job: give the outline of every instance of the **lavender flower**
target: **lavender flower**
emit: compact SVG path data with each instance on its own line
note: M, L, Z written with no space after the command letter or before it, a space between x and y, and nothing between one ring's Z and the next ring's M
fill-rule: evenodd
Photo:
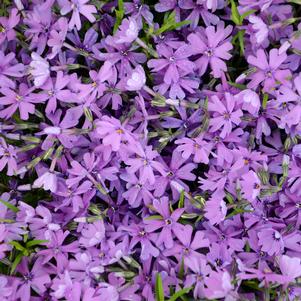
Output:
M61 15L65 15L72 11L72 16L69 22L69 29L73 29L75 27L79 30L80 30L82 25L81 23L80 14L84 15L92 24L96 20L93 14L93 13L97 13L97 11L94 5L86 4L90 0L58 0L58 2L61 8Z
M223 72L227 71L226 63L222 60L228 60L232 57L228 52L233 48L232 44L228 41L224 41L230 35L232 31L232 27L228 26L224 29L224 23L219 23L216 28L216 30L214 26L210 26L203 30L199 33L194 33L190 34L187 38L190 43L191 50L193 54L203 54L195 63L201 76L205 73L209 63L212 70L213 76L217 78L221 77Z

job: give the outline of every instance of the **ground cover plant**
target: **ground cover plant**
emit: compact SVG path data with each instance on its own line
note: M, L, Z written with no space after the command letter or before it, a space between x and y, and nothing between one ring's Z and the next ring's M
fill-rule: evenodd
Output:
M66 301L166 301L217 300L236 301L274 300L291 301L301 300L301 41L301 0L162 0L158 1L40 0L1 0L0 8L0 301Z

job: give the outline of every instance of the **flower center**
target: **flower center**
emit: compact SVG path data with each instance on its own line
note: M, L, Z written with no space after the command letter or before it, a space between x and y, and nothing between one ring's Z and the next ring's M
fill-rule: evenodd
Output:
M146 234L146 232L142 230L142 231L139 232L139 236L144 237Z
M32 274L31 272L23 276L24 282L26 282L26 283L32 280L34 275L33 276L33 272Z
M247 165L250 163L248 159L244 159L244 164Z
M165 222L166 225L171 225L172 223L171 219L166 219Z
M281 234L277 231L276 231L273 236L276 241L279 241L281 237Z
M260 186L257 182L254 186L254 189L259 189L260 187Z
M228 113L224 113L224 115L223 115L225 120L229 120L230 118L230 114Z
M209 48L205 51L205 55L207 55L209 57L213 56L213 50L210 48Z
M19 102L20 101L22 100L22 96L18 95L16 95L15 100Z
M269 71L265 74L269 77L272 77L272 75L271 71Z
M122 134L124 133L122 129L118 129L117 128L116 133L121 135Z
M219 258L215 260L215 262L218 267L222 266L223 263L221 259Z

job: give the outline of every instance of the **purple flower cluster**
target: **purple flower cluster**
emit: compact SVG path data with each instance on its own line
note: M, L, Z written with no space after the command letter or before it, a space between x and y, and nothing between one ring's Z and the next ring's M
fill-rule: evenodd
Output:
M103 301L223 300L227 301L286 300L301 300L301 46L300 1L272 0L162 0L158 1L38 0L0 1L0 301Z

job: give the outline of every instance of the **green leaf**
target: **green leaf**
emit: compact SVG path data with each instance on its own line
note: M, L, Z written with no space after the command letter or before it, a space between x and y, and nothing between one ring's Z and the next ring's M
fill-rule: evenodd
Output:
M185 20L180 22L176 22L175 19L176 14L174 10L173 12L165 14L163 24L160 28L155 31L154 32L155 35L160 35L167 31L169 31L174 30L190 23L190 21L189 20Z
M14 212L17 213L19 210L17 207L6 201L2 199L0 199L0 202L4 205L9 209Z
M240 55L243 56L244 54L244 35L245 31L243 30L244 31L239 31L238 34L238 38L240 49Z
M178 274L179 278L182 279L184 278L185 272L184 259L182 256L181 263Z
M30 248L34 246L43 244L48 242L48 240L33 240L26 243L26 245L27 248Z
M183 20L185 21L178 22L173 24L172 28L171 29L173 30L181 27L187 25L188 25L192 22L189 20Z
M252 9L254 10L249 10L244 13L241 15L241 19L243 20L250 15L256 12L256 10Z
M230 204L233 204L234 203L234 199L232 195L230 193L226 192L226 196L225 194L226 198Z
M163 283L162 281L161 274L159 273L157 273L156 278L155 289L156 297L156 301L163 301L165 300L164 295Z
M292 3L293 3L301 5L301 0L290 0L287 2Z
M16 241L12 241L8 243L11 245L17 250L21 251L23 254L26 250L27 249L18 242Z
M175 301L182 296L188 293L191 289L191 287L187 288L184 288L174 293L173 296L170 296L172 297L167 300L169 301Z
M115 33L117 30L122 21L124 14L124 4L123 0L118 0L118 10L115 10L116 16L116 20L114 26L113 32Z
M245 90L247 88L246 85L241 84L229 81L228 80L228 84L232 86L241 90Z
M10 274L12 275L17 267L19 263L20 263L23 256L23 254L21 253L17 255L14 261L11 266Z
M163 219L162 216L158 215L154 215L144 218L144 220L162 220Z
M242 19L239 13L235 2L233 1L235 0L230 0L231 4L231 18L233 22L237 25L242 25Z
M268 100L268 96L269 98L268 94L265 93L263 96L263 100L262 105L263 109L266 109L267 104Z
M178 204L178 208L183 208L184 206L185 192L183 189L180 194L179 203Z
M199 217L199 214L195 213L185 213L181 215L181 218L186 219L193 219Z

